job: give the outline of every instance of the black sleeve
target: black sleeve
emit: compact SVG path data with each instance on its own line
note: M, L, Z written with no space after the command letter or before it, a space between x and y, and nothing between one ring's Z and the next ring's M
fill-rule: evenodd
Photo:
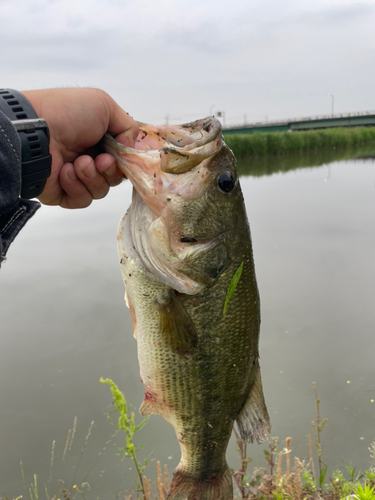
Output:
M19 198L21 182L21 147L19 137L17 132L8 118L0 111L0 266L5 257L10 245L19 232L40 206L38 202Z

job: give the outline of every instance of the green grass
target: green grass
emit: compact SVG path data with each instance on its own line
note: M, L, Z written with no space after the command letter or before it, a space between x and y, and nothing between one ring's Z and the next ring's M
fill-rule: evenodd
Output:
M241 158L250 156L273 155L280 155L293 152L332 148L343 148L347 147L367 144L375 141L375 127L371 128L367 127L354 127L352 128L338 128L293 132L259 132L251 134L224 135L225 141L237 158Z

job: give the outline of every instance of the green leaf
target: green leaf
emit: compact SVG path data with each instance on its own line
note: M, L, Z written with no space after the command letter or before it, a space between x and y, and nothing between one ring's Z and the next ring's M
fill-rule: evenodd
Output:
M355 489L355 493L358 499L361 500L375 500L374 487L371 488L370 485L366 484L364 485L364 489L359 483L358 485Z
M243 261L241 264L234 275L228 287L227 295L225 301L223 309L223 314L225 314L226 308L229 301L232 295L236 288L241 276L243 268Z
M319 478L319 485L321 489L322 486L323 485L327 470L327 466L325 465L322 470Z
M143 427L147 422L149 418L148 415L140 424L135 427L135 432L136 432L141 429L143 428Z

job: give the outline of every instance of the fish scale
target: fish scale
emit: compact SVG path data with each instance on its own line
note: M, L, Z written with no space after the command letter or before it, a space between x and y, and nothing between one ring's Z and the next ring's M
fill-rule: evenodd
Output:
M260 374L258 345L260 321L260 306L248 222L233 155L222 140L220 123L212 117L181 126L159 127L141 124L135 150L118 144L110 137L106 138L107 150L116 157L118 165L134 186L133 203L119 225L118 240L120 264L137 339L141 379L145 386L145 398L139 411L144 415L159 414L174 427L181 450L181 460L174 473L167 500L233 500L232 480L225 456L233 425L236 420L242 439L248 442L264 440L270 430L269 418L264 400ZM229 285L241 265L242 273L224 311Z

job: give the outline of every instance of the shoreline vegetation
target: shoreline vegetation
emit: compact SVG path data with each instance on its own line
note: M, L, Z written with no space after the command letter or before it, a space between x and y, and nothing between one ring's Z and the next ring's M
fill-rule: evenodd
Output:
M355 466L343 464L349 477L345 478L341 470L334 470L328 479L327 474L328 467L323 458L321 434L327 423L327 418L321 418L320 400L314 381L313 386L315 394L316 413L315 418L312 422L312 433L308 435L309 449L309 460L301 460L295 456L292 460L291 437L285 438L285 447L279 448L278 438L268 437L268 450L264 450L265 460L265 467L254 467L251 475L248 470L251 458L247 456L247 444L242 441L234 426L233 431L235 435L240 462L239 470L231 469L234 489L234 495L233 500L375 500L375 440L368 449L371 459L371 464L368 470L362 473L357 473ZM166 500L170 485L170 475L166 464L163 471L158 460L157 465L157 478L154 485L154 492L152 483L144 474L144 468L137 466L141 481L138 485L138 490L134 491L129 496L125 496L124 500ZM120 412L119 425L124 416L127 421L134 419L134 414L126 415L121 409L126 408L126 402L124 396L112 380L104 381L110 384L113 397L113 403ZM129 445L129 432L126 432L126 440ZM121 402L119 406L119 394Z
M321 418L320 400L318 396L315 383L312 384L315 392L316 414L312 424L312 432L308 436L309 459L302 460L292 455L291 438L287 437L284 443L271 436L268 441L268 449L264 449L265 463L249 471L249 465L252 460L247 454L248 448L234 428L239 460L239 470L231 469L234 488L234 500L375 500L375 441L369 445L369 468L362 473L350 464L344 464L345 472L339 469L332 471L328 476L321 439L321 434L327 423L327 418ZM137 486L118 493L115 498L123 500L166 500L171 481L171 475L166 465L162 468L157 460L157 477L154 470L147 470L156 480L150 481L145 475L148 459L142 464L136 456L137 452L143 447L134 444L133 437L145 424L147 419L136 425L134 414L127 403L123 394L111 379L101 380L102 383L109 384L115 409L108 416L108 420L116 430L99 453L97 460L119 432L122 437L123 447L119 448L121 460L131 460L134 466ZM92 469L85 474L83 481L78 480L77 474L82 456L90 436L94 422L91 422L78 463L74 468L74 478L58 477L54 474L55 441L52 445L49 480L46 484L40 485L35 474L31 483L25 479L24 471L21 462L21 470L24 494L11 499L0 489L0 500L75 500L76 498L86 500L100 500L86 480ZM73 428L69 430L62 460L66 458L72 446L77 426L77 419L75 418Z
M375 143L375 127L354 127L352 128L337 128L292 132L257 132L249 134L227 134L223 133L225 141L228 146L233 152L236 158L253 157L268 155L275 155L280 156L287 153L314 151L321 149L344 148L363 145L371 143Z

